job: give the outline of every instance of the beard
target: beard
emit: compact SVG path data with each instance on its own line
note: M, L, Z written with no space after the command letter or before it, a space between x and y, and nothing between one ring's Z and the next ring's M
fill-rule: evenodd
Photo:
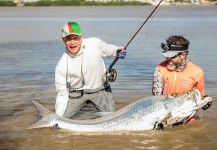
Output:
M167 69L170 71L182 72L186 67L187 65L187 60L185 59L179 62L173 62L172 60L168 60L167 63Z

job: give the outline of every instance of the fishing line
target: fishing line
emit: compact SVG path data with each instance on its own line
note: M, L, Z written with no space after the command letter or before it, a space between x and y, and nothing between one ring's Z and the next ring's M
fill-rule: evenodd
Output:
M146 37L151 37L149 36L151 33L151 31L149 31L153 29L153 26L155 23L154 19L153 21L154 17L153 15L152 15L149 20L149 22L147 22L146 26L146 30L142 30L144 31L144 35L146 35ZM143 43L142 41L143 44L142 47L146 47L148 40L148 38L145 38ZM156 9L155 14L156 15L159 13L160 9L162 6L163 5L159 5L159 9Z
M118 60L119 59L118 55L120 52L121 51L117 52L117 54L115 58L109 67L105 74L106 74L106 80L112 82L114 82L116 80L117 74L116 70L112 68ZM125 51L129 45L135 37L146 23L156 10L160 5L163 0L160 0L159 2L152 11L146 19L135 33L128 42L124 48Z

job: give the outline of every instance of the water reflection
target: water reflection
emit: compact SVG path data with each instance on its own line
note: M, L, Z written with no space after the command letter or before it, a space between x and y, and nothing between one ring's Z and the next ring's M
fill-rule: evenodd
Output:
M1 8L0 12L0 28L5 30L0 30L0 130L0 149L34 149L32 150L44 149L110 149L130 150L135 149L215 149L217 145L217 120L215 115L217 111L215 102L211 108L203 113L202 119L193 125L189 125L179 126L161 131L149 131L129 133L123 133L92 135L86 135L78 134L61 130L47 129L26 130L25 128L37 119L37 113L30 100L37 100L53 111L56 94L54 84L54 71L56 63L64 51L64 47L60 37L60 29L63 24L73 17L81 23L85 37L96 36L120 46L125 45L134 32L143 21L145 16L150 12L151 7L128 7L93 7L72 7L30 8ZM112 83L113 91L118 109L136 100L150 95L152 74L156 65L163 59L159 54L160 53L159 44L165 40L165 38L172 34L179 34L187 36L191 41L191 46L190 59L204 68L205 72L206 88L206 92L215 98L216 102L217 72L216 56L217 22L216 6L193 7L189 6L173 6L171 7L162 7L138 35L129 47L126 59L119 61L115 66L118 72L118 77L116 82ZM111 62L111 60L106 60L107 67Z

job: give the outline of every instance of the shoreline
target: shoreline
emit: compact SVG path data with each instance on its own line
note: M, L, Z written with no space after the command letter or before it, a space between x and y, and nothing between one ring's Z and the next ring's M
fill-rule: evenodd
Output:
M16 7L23 7L30 6L35 7L54 6L141 6L148 5L153 6L157 5L157 3L145 2L134 1L124 2L123 1L121 2L116 1L104 2L86 1L76 1L76 2L64 0L57 0L53 1L49 0L39 0L41 1L32 2L14 1L0 1L0 7L9 7L7 6ZM165 6L182 6L190 5L195 6L213 5L217 5L217 1L209 0L211 1L204 1L203 3L199 2L191 3L193 2L164 2L160 5Z

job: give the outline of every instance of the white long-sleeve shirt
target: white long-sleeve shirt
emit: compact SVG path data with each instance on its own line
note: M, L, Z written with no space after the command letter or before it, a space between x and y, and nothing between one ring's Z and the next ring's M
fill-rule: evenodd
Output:
M55 74L55 82L57 93L55 108L57 114L61 116L63 115L66 109L69 98L69 93L66 85L68 81L70 83L70 87L74 88L85 89L83 90L91 89L95 89L99 88L104 84L105 80L105 74L106 68L104 62L103 57L115 57L117 49L121 48L107 43L98 38L93 37L91 38L83 39L82 42L80 51L77 54L69 56L67 53L64 53L60 59L56 67Z

